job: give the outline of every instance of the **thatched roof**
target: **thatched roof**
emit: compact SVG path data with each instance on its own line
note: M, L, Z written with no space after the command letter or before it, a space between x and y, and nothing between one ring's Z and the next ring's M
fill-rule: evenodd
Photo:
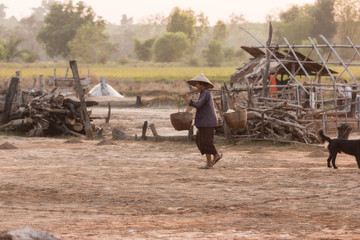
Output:
M308 76L313 76L317 75L322 76L329 76L329 74L324 67L320 64L305 56L301 53L295 50L296 57L292 51L285 49L282 54L278 49L273 49L273 52L276 57L272 56L270 58L270 67L269 71L270 75L276 74L289 77L289 70L293 75L296 70L296 75L301 76L305 76L307 72ZM249 77L255 81L262 79L261 77L262 71L266 65L266 57L265 52L258 48L242 46L241 48L254 57L247 63L242 67L237 69L237 71L231 76L230 83L231 87L234 83L243 81L246 76ZM333 70L329 69L332 74L336 74L337 72ZM298 60L302 63L302 67L299 65ZM281 61L283 65L281 65L279 61ZM305 69L306 73L304 71L303 68Z

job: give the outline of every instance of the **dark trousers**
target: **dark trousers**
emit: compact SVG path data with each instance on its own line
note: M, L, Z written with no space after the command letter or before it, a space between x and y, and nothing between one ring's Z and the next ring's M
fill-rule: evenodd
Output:
M216 148L214 144L215 128L213 127L198 127L197 133L196 134L195 141L199 150L202 155L205 154L216 154L218 153Z

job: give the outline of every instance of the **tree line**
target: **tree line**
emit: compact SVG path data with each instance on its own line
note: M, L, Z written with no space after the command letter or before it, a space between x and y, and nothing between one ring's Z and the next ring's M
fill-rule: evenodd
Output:
M32 9L32 15L18 21L15 17L6 18L4 4L0 4L0 61L10 62L15 61L33 62L46 60L73 59L86 63L99 63L103 64L109 61L117 61L124 64L132 60L148 62L183 62L190 65L198 65L219 66L227 62L236 62L245 57L240 46L245 45L259 45L245 33L238 26L248 29L264 43L267 37L267 23L253 23L246 21L242 14L232 14L227 22L219 21L211 27L205 13L196 13L190 9L183 9L176 7L166 16L153 15L136 24L126 14L122 15L119 25L107 23L103 18L95 13L92 8L81 1L75 4L70 0L64 3L53 0L43 0L40 7ZM308 44L308 36L316 42L320 42L319 35L324 35L329 41L341 44L346 42L347 35L353 39L358 39L360 22L360 0L316 0L314 4L294 5L285 10L269 14L266 20L274 25L273 43L284 44L284 36L292 44Z

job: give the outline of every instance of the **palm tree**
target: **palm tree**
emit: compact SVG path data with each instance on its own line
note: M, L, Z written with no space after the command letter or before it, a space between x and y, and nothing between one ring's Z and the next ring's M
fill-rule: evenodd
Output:
M4 52L3 53L3 57L7 63L13 60L17 57L21 57L24 51L18 49L19 45L23 40L22 39L12 35L13 36L10 36L8 40L3 43Z

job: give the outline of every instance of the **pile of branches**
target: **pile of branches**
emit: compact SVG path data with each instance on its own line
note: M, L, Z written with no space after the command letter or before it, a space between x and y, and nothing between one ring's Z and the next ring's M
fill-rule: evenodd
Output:
M8 119L0 125L0 130L6 130L4 129L24 131L29 138L33 136L56 135L63 133L73 135L78 137L85 135L84 126L84 122L81 116L81 103L68 98L65 99L63 95L52 93L44 93L39 96L33 96L31 100L29 100L27 104L22 104L16 111L11 113ZM99 104L95 101L86 101L86 106L89 107Z
M247 117L248 133L249 133L248 137L255 138L260 138L283 142L300 142L310 144L317 142L318 138L314 129L314 124L309 120L299 118L296 112L302 108L301 106L289 104L283 102L274 106L262 106L258 108L248 108Z

